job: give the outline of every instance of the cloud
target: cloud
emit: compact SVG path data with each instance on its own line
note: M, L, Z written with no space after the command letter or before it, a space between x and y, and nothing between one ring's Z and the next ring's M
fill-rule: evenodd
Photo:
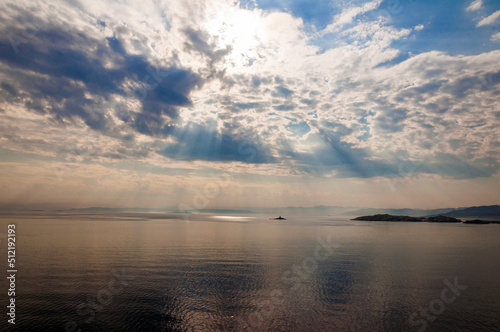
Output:
M483 4L483 0L475 0L465 9L468 11L475 11L479 10L482 6Z
M35 20L37 29L32 38L18 45L18 54L12 47L8 35L24 36L22 26L15 20L1 21L5 33L0 41L0 95L2 147L15 150L50 155L66 154L91 161L138 160L145 163L199 167L201 161L213 168L236 167L266 175L305 175L374 178L397 172L400 160L426 160L428 166L416 172L463 178L491 175L498 166L498 141L494 139L498 127L499 51L466 56L455 56L437 51L409 54L393 45L413 38L411 29L398 27L369 14L356 22L356 17L378 8L382 1L373 1L359 7L344 8L324 32L307 31L302 20L289 13L242 8L230 2L213 0L204 2L190 1L155 2L151 7L112 2L72 4L62 2L52 22L42 10ZM92 132L95 140L86 142L89 153L81 153L64 147L76 145ZM319 46L318 35L331 44ZM423 24L413 23L414 31L423 30ZM29 15L19 7L15 15ZM448 170L454 162L461 166Z
M262 144L256 144L255 139L247 139L226 133L219 133L213 125L202 126L193 122L182 128L176 127L165 128L168 130L168 134L176 138L176 142L167 144L159 153L170 158L189 161L192 160L217 161L237 161L247 163L274 163L275 159Z
M422 24L420 24L416 26L414 28L415 31L420 31L424 29L424 25Z
M480 27L493 24L500 16L500 10L495 12L489 16L483 19L478 22L477 27Z
M153 135L151 128L147 126L148 122L161 123L178 118L178 107L185 107L191 104L189 96L192 90L200 87L204 80L197 74L188 69L179 67L173 60L170 65L158 66L149 61L143 56L129 54L124 48L122 42L115 38L106 38L98 39L81 34L77 31L53 29L39 25L35 40L22 46L22 50L17 54L6 39L0 41L0 60L10 68L3 70L4 76L10 83L4 82L5 89L1 97L5 102L23 103L25 107L41 114L46 114L61 123L75 123L79 118L92 129L110 136L113 132L134 129L143 134ZM135 100L137 106L130 107L119 115L120 121L116 121L114 111L105 107L118 98ZM21 35L22 31L8 26L6 35ZM15 67L15 72L7 72Z
M486 168L482 161L470 161L464 160L452 154L440 153L435 156L432 161L425 163L420 167L419 171L424 173L433 174L438 174L457 179L471 179L481 177L488 177L494 174L499 165L497 161L490 162Z
M401 132L404 128L404 122L407 118L408 110L404 109L392 109L387 111L380 115L375 118L375 128L376 128L382 131L393 132Z
M326 27L321 33L330 33L335 32L339 30L346 25L351 24L356 17L360 15L376 9L379 7L383 0L377 0L366 3L360 7L352 7L344 10L339 14L334 17L333 22Z
M283 86L277 86L276 89L276 93L273 95L277 96L281 96L286 98L290 97L293 93L293 91Z
M500 32L498 33L494 33L496 34L492 35L491 40L494 41L499 41L500 39Z

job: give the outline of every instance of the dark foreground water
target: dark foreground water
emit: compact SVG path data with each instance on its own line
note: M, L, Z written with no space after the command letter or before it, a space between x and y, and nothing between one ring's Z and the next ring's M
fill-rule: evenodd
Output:
M235 216L199 215L186 222L180 216L138 215L55 215L4 216L0 222L2 273L7 275L7 224L16 223L16 329L22 331L210 331L396 331L500 331L500 225L481 225L363 222L331 217L292 217L286 222L267 221L268 216L244 215ZM3 311L0 330L15 330L7 321L7 278L1 277L0 290Z

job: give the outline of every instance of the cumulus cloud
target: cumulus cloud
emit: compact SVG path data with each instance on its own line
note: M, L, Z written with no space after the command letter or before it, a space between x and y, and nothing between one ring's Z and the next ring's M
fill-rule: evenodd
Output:
M497 11L487 17L484 18L477 23L477 27L480 27L493 24L500 16L500 10L498 11Z

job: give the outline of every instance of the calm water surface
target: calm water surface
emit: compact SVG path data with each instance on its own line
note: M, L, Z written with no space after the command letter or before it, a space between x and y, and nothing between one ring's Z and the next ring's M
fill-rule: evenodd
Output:
M0 221L1 258L6 259L6 241L7 225L15 222L17 235L16 330L24 331L172 331L423 331L500 331L500 225L482 225L363 222L328 216L308 217L291 217L285 222L268 221L269 216L251 215L224 216L214 215L196 215L188 223L178 215L34 215L4 215ZM1 278L2 308L7 306L7 281ZM14 330L8 323L5 308L0 330ZM447 281L461 286L450 291ZM443 291L446 296L447 304L440 298Z

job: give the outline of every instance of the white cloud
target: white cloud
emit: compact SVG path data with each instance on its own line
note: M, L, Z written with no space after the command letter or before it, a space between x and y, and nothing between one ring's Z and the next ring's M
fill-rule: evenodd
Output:
M465 9L468 11L475 11L479 10L482 6L483 4L483 0L475 0Z
M494 41L500 41L500 32L498 33L497 33L493 35L492 34L491 40Z
M377 0L375 1L369 2L360 7L354 7L343 10L342 13L335 16L333 22L326 27L322 32L323 34L328 33L334 32L340 30L344 26L353 22L354 18L360 15L376 9L380 6L382 0Z
M494 13L478 22L477 27L479 27L492 24L499 18L500 18L500 10L495 12Z
M416 31L420 31L424 29L424 25L422 24L415 26L414 29Z

